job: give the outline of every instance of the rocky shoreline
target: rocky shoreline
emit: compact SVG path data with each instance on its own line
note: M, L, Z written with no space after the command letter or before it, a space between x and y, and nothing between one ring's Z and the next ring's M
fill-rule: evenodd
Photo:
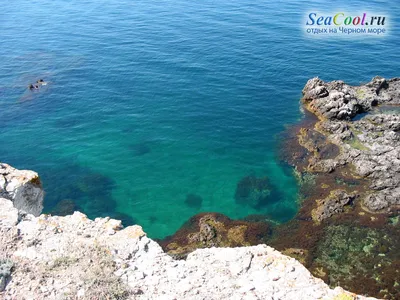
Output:
M380 113L367 115L357 120L351 119L362 113L373 112L373 108L385 105L400 105L400 78L395 78L387 81L383 78L375 77L371 82L359 87L352 87L341 81L326 83L317 78L310 79L303 90L303 102L306 108L320 118L313 130L322 134L328 138L326 142L339 146L340 152L336 157L325 159L320 155L318 147L314 148L313 156L309 161L308 170L315 172L326 172L330 173L343 166L351 165L355 168L353 176L369 180L369 185L362 202L366 209L375 212L389 212L398 208L400 204L400 114L384 114ZM347 204L350 200L341 202ZM309 135L308 131L305 135Z
M0 164L0 217L1 250L4 267L3 284L8 283L2 295L7 299L74 298L92 299L99 295L112 298L153 299L305 299L365 299L338 288L331 289L325 283L332 287L341 286L356 293L387 299L400 299L400 229L399 221L400 201L400 80L375 77L370 83L355 87L340 81L325 82L317 78L309 80L303 90L302 104L305 109L306 117L301 123L289 128L282 144L282 160L293 166L300 185L301 209L292 221L279 225L270 223L265 215L250 216L243 220L232 220L218 213L204 213L194 216L175 234L157 243L146 237L140 226L121 227L121 222L107 218L90 220L80 212L66 217L39 215L43 207L43 192L38 175L34 172L16 170L5 164ZM238 183L237 200L257 206L269 197L267 178L248 177ZM217 248L213 247L241 247L237 248Z
M339 284L350 290L388 299L398 299L400 295L400 272L398 266L400 262L399 220L400 185L400 78L387 80L376 76L370 83L354 87L340 81L325 82L316 77L308 81L303 90L302 103L307 112L318 118L307 118L300 124L293 127L286 144L284 157L295 169L302 185L303 199L302 206L295 220L278 228L275 233L275 238L269 244L290 255L290 248L301 249L301 256L298 251L293 256L303 259L308 269L316 276L322 278L331 285Z
M15 209L17 190L22 196L18 200L20 204L25 202L31 204L24 207L36 212L42 207L43 193L30 193L32 186L39 188L40 182L36 172L16 170L5 164L0 164L1 169L7 171L0 174L2 198L0 198L0 271L0 295L2 299L232 299L367 299L339 288L331 289L320 279L313 277L307 269L297 261L265 245L260 245L251 247L198 249L187 256L187 260L175 260L164 252L158 244L147 237L140 226L136 225L123 228L120 221L108 218L98 218L93 221L88 219L84 214L77 212L65 217L45 215L34 216L27 211Z
M229 219L224 220L216 214L203 214L192 217L177 233L160 242L166 252L177 257L183 257L195 248L235 244L241 246L266 243L299 260L316 276L322 278L332 286L339 285L356 292L389 299L400 299L400 272L398 267L400 263L400 230L398 225L400 196L400 79L396 78L388 80L376 76L370 83L356 87L350 86L341 81L324 82L318 78L309 79L303 90L302 104L306 116L300 124L290 127L283 137L281 159L293 166L299 181L302 201L300 210L295 219L285 224L277 226L268 222L267 216L250 216L240 225ZM261 233L257 228L269 228ZM229 231L237 233L229 235Z

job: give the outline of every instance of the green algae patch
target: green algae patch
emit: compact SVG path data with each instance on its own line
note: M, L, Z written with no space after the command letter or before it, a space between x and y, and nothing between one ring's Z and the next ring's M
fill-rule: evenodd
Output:
M344 294L342 294L335 296L336 297L332 299L334 300L353 300L356 298L348 294L342 293Z
M356 89L356 97L361 100L365 99L366 95L366 91L362 89L358 88L360 89Z
M389 220L390 224L394 226L398 225L400 217L400 216L395 216L397 217L393 217L389 218Z
M364 289L364 293L385 296L396 294L396 288L393 286L399 277L399 273L395 266L397 261L395 257L397 256L395 241L390 235L384 234L380 230L350 225L332 225L326 227L319 243L314 253L314 260L311 265L310 269L313 274L328 281L332 287L339 284L344 288L354 291L363 286L363 282L369 282ZM326 272L326 276L321 276L319 271L322 267Z
M351 146L353 148L362 151L370 151L370 148L368 147L364 144L355 136L346 143Z

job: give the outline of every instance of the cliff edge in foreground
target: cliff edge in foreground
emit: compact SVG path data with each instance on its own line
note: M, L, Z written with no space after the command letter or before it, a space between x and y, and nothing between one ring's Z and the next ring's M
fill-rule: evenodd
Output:
M88 219L84 214L77 212L65 217L42 215L35 217L29 212L36 212L41 203L32 206L31 197L26 199L31 205L21 205L29 211L17 210L10 199L0 198L0 269L0 288L5 289L0 294L3 299L174 299L335 299L368 299L347 292L340 288L331 289L320 279L314 278L307 269L294 259L288 257L265 245L237 248L222 248L200 249L188 255L187 260L175 260L166 254L157 243L147 237L140 226L131 226L123 229L120 221L107 218L98 218L93 221ZM30 180L20 180L20 171L13 169L15 173L6 173L9 181L14 175L19 178L16 188L23 190L25 185L31 184ZM6 195L3 184L0 188L1 195ZM38 177L34 182L39 186ZM38 202L42 201L42 197L37 197Z

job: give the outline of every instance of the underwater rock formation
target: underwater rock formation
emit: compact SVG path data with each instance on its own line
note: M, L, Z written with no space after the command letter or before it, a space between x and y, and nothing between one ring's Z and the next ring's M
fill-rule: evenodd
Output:
M151 152L151 148L145 143L137 143L139 144L134 144L129 146L130 149L135 156L141 156Z
M269 181L266 177L260 178L253 176L246 176L238 182L235 194L235 198L238 203L245 204L250 206L254 208L257 208L266 204L269 200L271 193Z
M112 191L115 185L114 181L106 176L100 173L90 173L84 175L78 183L77 186L80 192L82 192L89 199L86 205L87 210L89 211L91 216L104 216L105 212L115 212L116 203L112 196Z
M188 194L185 200L185 204L190 207L198 209L202 206L203 199L199 195L193 194Z
M59 201L52 211L49 213L53 215L64 216L72 214L79 209L78 208L78 207L74 201L70 199L64 199L60 201Z

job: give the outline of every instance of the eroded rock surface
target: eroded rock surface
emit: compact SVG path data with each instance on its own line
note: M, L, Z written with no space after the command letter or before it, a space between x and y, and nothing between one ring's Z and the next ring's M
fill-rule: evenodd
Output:
M350 195L345 192L347 191L339 190L333 190L328 197L324 199L319 201L318 206L312 213L313 219L319 222L336 214L343 212L346 205L348 205L355 199L355 195L350 194Z
M396 78L388 80L376 76L370 83L356 87L350 86L341 81L325 82L318 78L314 78L308 81L303 91L303 101L306 108L318 116L320 120L310 132L318 132L327 138L327 143L335 144L340 147L340 155L328 158L315 155L309 160L308 170L312 172L331 172L343 166L350 165L355 167L356 175L369 180L369 190L362 198L364 206L370 211L388 211L400 205L400 115L394 112L390 113L381 113L373 111L376 107L391 105L395 106L400 104L400 79ZM300 135L300 142L306 147L310 148L310 140L315 140L309 132L308 136L304 134ZM352 119L359 113L371 112L362 118Z
M40 214L43 208L43 198L44 194L38 174L36 172L25 170L18 170L4 163L0 163L0 197L8 199L12 201L14 206L18 209L37 216Z
M350 86L339 80L328 82L323 81L317 77L309 80L303 90L303 99L310 103L310 107L312 111L325 118L335 120L349 120L357 114L368 111L373 107L380 104L400 104L400 79L398 78L387 80L378 76L368 83L357 87Z
M237 248L222 248L200 249L193 252L184 260L175 260L165 253L157 243L147 237L140 226L135 225L123 229L120 221L107 218L99 218L92 221L79 212L64 217L43 215L36 217L29 215L19 216L18 210L12 207L9 200L0 199L0 211L7 212L7 218L2 218L0 224L0 250L2 254L13 261L14 266L11 279L0 296L5 299L202 299L340 299L365 299L367 298L349 293L340 288L330 289L322 280L314 278L297 260L288 257L265 245Z

